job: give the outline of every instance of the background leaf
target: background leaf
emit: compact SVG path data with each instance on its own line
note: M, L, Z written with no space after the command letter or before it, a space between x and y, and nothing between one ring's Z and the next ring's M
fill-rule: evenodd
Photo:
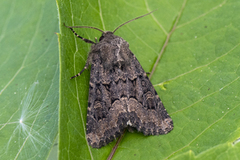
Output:
M0 142L0 159L4 160L15 159L46 159L52 147L57 135L58 123L59 79L58 52L57 36L54 32L58 32L58 25L56 5L54 1L42 0L13 0L11 1L0 1L0 18L0 46L1 50L0 57Z
M239 123L240 119L239 94L240 83L239 79L240 49L239 45L240 29L239 9L240 4L237 0L207 1L199 1L195 0L187 1L182 0L158 1L154 0L144 1L75 1L57 0L60 20L61 75L60 116L60 133L59 159L106 159L115 143L114 142L100 149L93 149L87 145L85 134L86 116L88 93L89 71L85 71L80 77L70 80L68 79L77 73L84 67L90 46L74 36L71 31L63 26L63 22L70 26L75 25L85 25L111 31L124 22L158 8L153 14L133 22L120 29L115 33L129 42L130 48L136 56L146 71L151 71L156 60L162 48L167 36L173 28L174 24L177 20L177 24L151 80L163 102L174 123L174 129L167 135L145 137L142 133L126 133L115 154L113 159L181 159L185 158L192 159L232 159L240 157L238 140L240 136ZM76 33L92 40L101 35L98 31L87 29L76 29ZM178 22L176 17L181 13L180 18Z

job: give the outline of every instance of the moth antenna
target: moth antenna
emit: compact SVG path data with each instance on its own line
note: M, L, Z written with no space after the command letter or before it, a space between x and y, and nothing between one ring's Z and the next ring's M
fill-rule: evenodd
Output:
M70 29L73 28L89 28L97 30L103 33L106 33L100 29L96 28L97 27L84 26L66 26L64 22L65 27L70 28Z
M113 33L121 27L126 24L133 21L146 16L152 13L157 10L158 9L154 10L148 13L143 15L130 20L122 24L115 29L112 33Z

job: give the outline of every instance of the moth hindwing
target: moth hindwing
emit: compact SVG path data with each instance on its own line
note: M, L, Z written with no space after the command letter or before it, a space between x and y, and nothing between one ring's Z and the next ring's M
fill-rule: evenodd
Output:
M70 78L71 79L80 75L91 63L91 69L89 87L89 92L87 114L86 134L89 145L95 148L100 148L111 142L122 134L125 128L129 126L134 128L146 135L153 135L166 134L173 129L173 122L163 105L163 104L141 65L129 48L129 44L121 37L114 35L114 33L121 25L112 32L108 31L105 32L99 29L93 27L79 26L65 26L72 30L75 35L84 41L92 44L84 69L76 75ZM96 29L102 32L102 36L100 38L98 43L84 38L78 35L72 28L91 28ZM147 15L151 13L135 18L134 20ZM123 24L133 21L131 20Z

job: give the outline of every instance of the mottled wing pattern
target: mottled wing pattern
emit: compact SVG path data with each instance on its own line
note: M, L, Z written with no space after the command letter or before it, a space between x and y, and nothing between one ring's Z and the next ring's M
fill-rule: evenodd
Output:
M87 138L89 145L95 148L99 148L107 144L115 139L122 134L123 131L127 126L128 115L127 110L127 106L124 102L124 99L120 99L117 91L123 82L119 81L120 82L115 83L115 81L103 82L103 80L107 77L111 78L112 76L111 74L106 75L104 71L103 72L103 67L100 59L99 54L93 54L93 62L91 68L91 74L90 79L88 107L87 120Z
M135 77L129 76L128 80L132 81L131 86L132 84L134 89L135 88L134 96L130 97L129 99L127 108L129 120L128 121L128 125L135 128L140 132L141 132L145 135L153 135L166 134L172 130L173 128L173 122L163 105L158 95L149 79L138 61L134 55L133 56L129 72L134 71L135 71L132 75L135 73Z
M173 129L173 124L172 120L166 111L158 95L143 69L136 58L131 52L129 56L131 60L130 66L120 68L116 66L110 70L105 70L101 60L101 55L93 53L89 91L89 99L87 119L87 138L89 145L95 148L99 148L107 144L115 139L122 134L123 130L128 126L134 127L139 131L144 133L144 135L154 135L165 134Z

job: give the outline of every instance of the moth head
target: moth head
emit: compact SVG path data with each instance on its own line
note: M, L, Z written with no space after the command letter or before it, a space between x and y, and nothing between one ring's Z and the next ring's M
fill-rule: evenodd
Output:
M106 37L111 37L113 34L113 32L109 31L105 31L107 32L103 32L101 37L99 38L99 42L100 41Z

